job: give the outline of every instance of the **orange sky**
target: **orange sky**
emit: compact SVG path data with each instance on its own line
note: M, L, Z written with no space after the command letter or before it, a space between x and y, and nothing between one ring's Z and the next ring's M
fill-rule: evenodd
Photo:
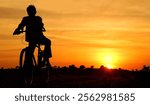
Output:
M12 33L26 13L25 8L30 4L34 4L37 8L38 13L36 14L41 16L47 30L45 36L52 40L52 46L53 58L51 59L52 65L61 66L67 66L71 64L75 64L77 66L84 65L88 67L92 65L96 67L100 67L100 65L104 65L108 67L119 68L119 67L129 69L138 69L145 65L150 65L150 26L150 1L148 0L97 0L12 0L0 0L1 4L0 5L0 46L0 67L14 67L18 65L19 55L21 49L28 45L24 40L24 35L16 36L12 36Z

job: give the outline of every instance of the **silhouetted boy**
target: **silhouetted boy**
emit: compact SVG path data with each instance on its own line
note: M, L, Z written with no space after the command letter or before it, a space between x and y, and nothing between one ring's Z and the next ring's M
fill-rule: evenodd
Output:
M27 8L27 10L28 16L23 17L22 21L21 22L14 32L13 35L19 34L22 33L22 32L25 26L26 29L24 30L26 30L25 39L28 43L29 41L29 48L32 53L33 53L35 48L36 44L40 44L45 45L44 52L44 56L45 60L46 60L50 61L48 60L51 56L52 58L51 49L51 41L43 35L43 31L45 31L44 25L42 21L42 18L40 16L36 16L36 9L34 5L29 5Z

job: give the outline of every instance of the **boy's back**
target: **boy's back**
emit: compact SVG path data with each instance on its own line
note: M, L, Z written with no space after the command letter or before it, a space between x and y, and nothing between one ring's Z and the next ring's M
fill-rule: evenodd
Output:
M39 16L31 16L33 17L29 16L25 16L27 17L23 17L23 19L21 23L20 22L19 27L23 27L26 26L26 41L30 42L30 41L34 40L38 40L41 34L42 35L43 35L42 31L43 27L42 18Z

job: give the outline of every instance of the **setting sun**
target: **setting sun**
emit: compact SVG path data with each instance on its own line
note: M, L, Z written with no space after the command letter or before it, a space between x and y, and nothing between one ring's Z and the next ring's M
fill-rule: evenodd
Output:
M113 63L115 62L115 58L114 60L113 55L105 55L102 60L103 60L104 65L108 68L110 69L114 67Z
M112 62L113 64L113 59L112 55L106 55L105 57L104 55L102 61L104 66L108 67L109 69L113 67Z
M118 67L118 65L117 65L119 61L119 54L117 54L114 50L110 49L105 50L107 49L103 50L101 53L97 54L98 58L97 58L99 63L102 65L103 65L108 68L109 68L109 69Z
M105 66L109 69L112 69L113 67L113 66L108 64L108 65Z

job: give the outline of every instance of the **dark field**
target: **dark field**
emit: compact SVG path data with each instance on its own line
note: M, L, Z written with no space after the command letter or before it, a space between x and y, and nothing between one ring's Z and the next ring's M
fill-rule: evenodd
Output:
M34 73L34 76L32 85L28 86L26 85L22 79L20 69L0 69L0 87L3 88L26 88L24 87L31 88L149 88L150 86L150 70L145 70L143 69L139 71L131 71L119 69L116 69L110 70L104 67L99 69L91 68L83 68L85 67L77 68L73 67L69 66L71 67L56 68L58 67L53 68L53 69L50 73L49 77L49 81L45 82L45 80L42 80L42 77L35 75L37 73Z

